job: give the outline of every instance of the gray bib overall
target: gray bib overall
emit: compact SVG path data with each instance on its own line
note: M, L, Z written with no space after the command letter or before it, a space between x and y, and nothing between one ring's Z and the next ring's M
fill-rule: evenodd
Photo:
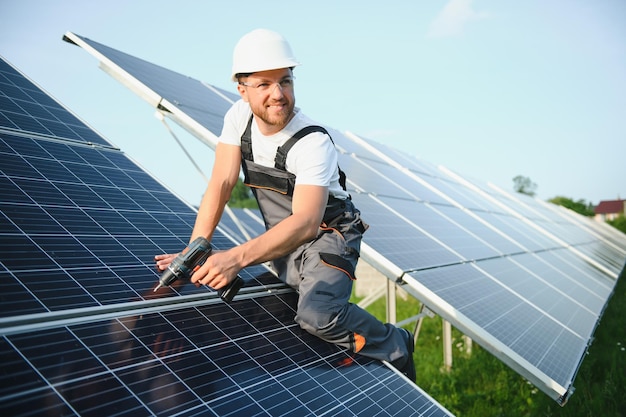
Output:
M367 356L391 362L407 354L405 343L395 327L389 324L384 324L361 308L349 302L362 236L368 226L362 222L359 211L349 198L344 200L329 195L325 213L316 238L302 245L290 254L274 260L272 264L280 279L299 292L296 322L305 330L323 339ZM292 200L296 176L285 169L286 155L295 143L313 132L322 132L330 136L326 130L319 126L309 126L298 132L277 150L274 167L267 167L255 163L251 144L251 117L241 138L242 166L244 174L244 183L251 188L256 199L268 230L292 214ZM345 189L345 177L339 168L342 185Z

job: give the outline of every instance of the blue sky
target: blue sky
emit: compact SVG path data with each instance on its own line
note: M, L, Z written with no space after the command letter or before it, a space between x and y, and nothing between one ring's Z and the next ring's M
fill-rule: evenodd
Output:
M534 0L329 1L301 2L265 1L148 1L0 0L0 54L107 138L194 205L199 202L205 184L148 105L97 67L97 60L84 51L60 40L68 30L154 63L234 92L236 87L229 81L232 49L241 35L260 26L281 32L289 41L302 64L295 72L297 105L307 114L321 123L384 143L428 161L512 191L514 176L525 175L538 185L537 196L544 200L558 195L593 202L626 197L626 1ZM181 129L174 130L209 175L214 153Z

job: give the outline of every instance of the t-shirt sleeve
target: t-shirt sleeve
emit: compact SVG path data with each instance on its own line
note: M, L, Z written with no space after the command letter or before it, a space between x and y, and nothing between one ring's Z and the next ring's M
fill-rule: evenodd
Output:
M218 140L219 142L231 145L241 146L241 135L245 128L251 113L251 111L248 104L242 100L237 100L227 112L225 116L221 134Z
M326 134L316 132L306 136L298 141L290 151L287 158L286 165L287 169L296 175L296 185L307 185L330 186L334 176L337 175L337 153L333 143Z

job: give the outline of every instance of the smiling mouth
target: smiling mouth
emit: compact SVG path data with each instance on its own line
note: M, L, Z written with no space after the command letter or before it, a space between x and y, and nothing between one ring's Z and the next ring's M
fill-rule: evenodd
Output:
M286 107L287 105L287 103L283 102L276 102L278 103L273 103L268 105L268 107Z

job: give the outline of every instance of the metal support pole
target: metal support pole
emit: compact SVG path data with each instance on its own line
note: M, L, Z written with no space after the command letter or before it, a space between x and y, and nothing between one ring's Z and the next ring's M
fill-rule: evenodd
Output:
M390 280L387 280L387 287L386 318L388 323L394 324L397 322L396 307L396 283Z
M447 372L451 369L452 365L452 343L451 326L450 322L446 321L447 320L442 320L443 336L443 352L444 368Z

